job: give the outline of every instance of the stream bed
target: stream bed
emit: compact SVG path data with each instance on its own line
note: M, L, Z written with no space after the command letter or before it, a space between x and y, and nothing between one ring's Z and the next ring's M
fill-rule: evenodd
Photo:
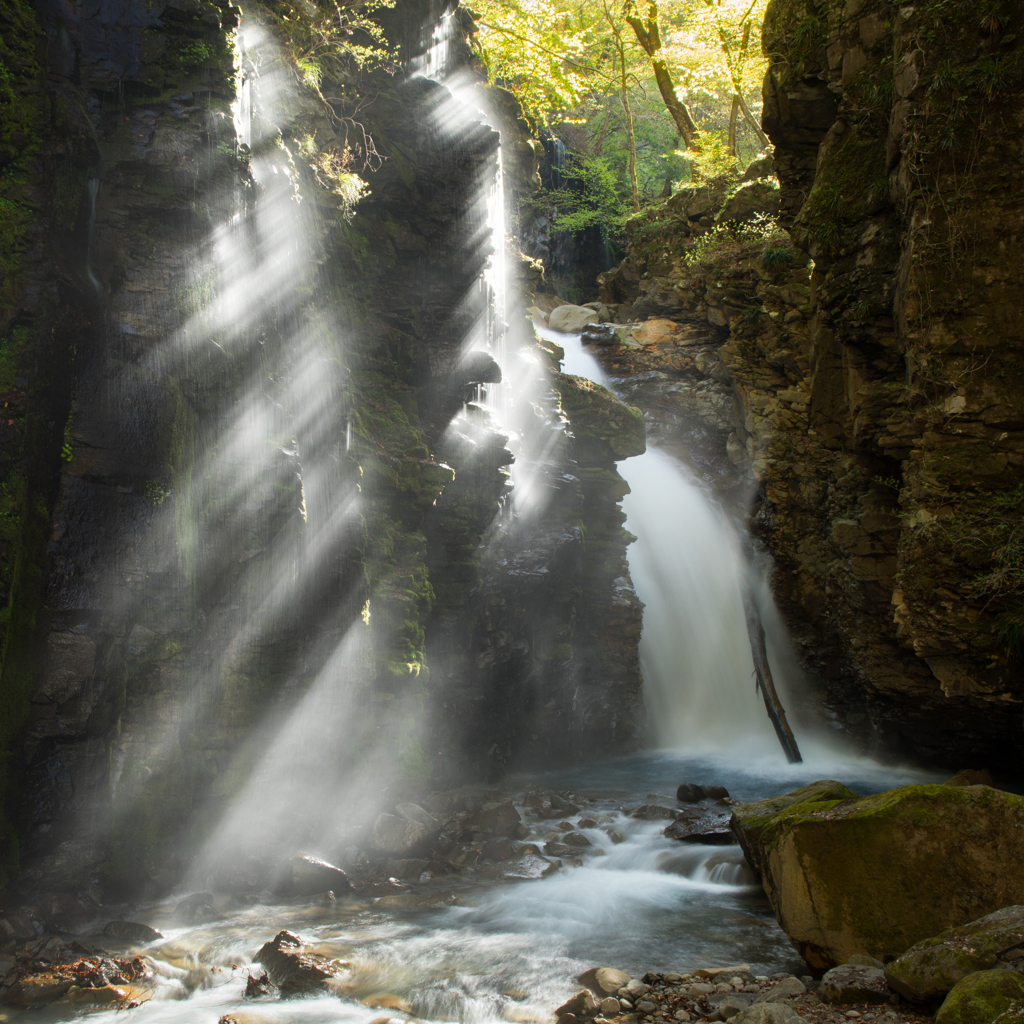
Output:
M145 1022L215 1022L230 1012L249 1024L280 1022L368 1022L383 1017L471 1023L550 1021L552 1011L577 989L575 976L595 965L613 966L636 974L748 963L756 974L806 971L779 927L738 846L708 846L676 842L661 834L666 822L633 818L628 812L647 802L675 806L674 789L683 781L725 785L735 799L746 800L784 792L823 777L835 777L863 794L934 777L917 771L883 767L861 757L835 755L835 743L809 741L805 764L787 765L777 751L740 762L736 751L687 756L661 750L564 771L511 779L508 788L533 836L549 831L552 824L530 815L521 798L529 787L572 794L582 810L568 819L601 819L600 828L581 828L594 845L579 867L569 863L542 880L490 882L473 875L443 876L412 887L415 894L454 892L461 904L429 909L399 909L356 894L327 906L306 904L222 906L223 920L189 928L174 927L172 911L182 893L162 904L125 909L124 917L156 926L165 938L140 947L97 936L80 940L120 954L142 955L150 974L130 994L141 1004L126 1011L55 1003L43 1009L0 1008L0 1021L61 1021L117 1015ZM351 963L348 996L242 999L248 977L262 972L251 964L257 950L283 928L314 944L310 950ZM608 827L616 828L625 841L609 842Z

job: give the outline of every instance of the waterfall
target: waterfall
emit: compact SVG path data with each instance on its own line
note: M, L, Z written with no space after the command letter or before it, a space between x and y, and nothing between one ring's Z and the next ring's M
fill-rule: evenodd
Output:
M765 573L744 543L730 516L708 496L686 467L662 450L650 447L644 455L624 461L617 467L631 490L623 501L627 529L637 537L628 552L630 571L638 595L645 605L640 654L651 739L659 746L690 750L727 749L754 755L778 752L777 741L754 682L754 672L742 598L745 591L760 609L768 637L769 654L784 704L791 698L794 659L787 657L784 627L772 603ZM608 384L598 360L584 350L578 337L554 336L566 347L565 371Z

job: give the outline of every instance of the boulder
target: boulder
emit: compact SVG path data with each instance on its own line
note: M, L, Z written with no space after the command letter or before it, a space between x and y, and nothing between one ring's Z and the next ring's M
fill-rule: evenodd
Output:
M639 410L626 405L606 388L585 378L566 374L556 374L554 382L560 398L560 404L569 421L573 437L573 455L581 466L605 465L611 462L642 454L646 451L646 430L643 415ZM560 806L552 795L551 808L566 814L576 813L580 809L568 801L559 799L564 806Z
M52 974L40 974L18 980L9 989L6 996L6 1001L14 1005L29 1006L43 1005L58 1000L72 987L72 980Z
M558 869L559 863L547 859L531 848L520 852L510 860L501 863L498 875L502 878L511 880L520 879L528 880L544 878Z
M737 993L723 995L717 1002L717 1012L721 1020L729 1020L750 1007L753 1001L753 995Z
M947 786L960 786L983 785L992 786L993 782L991 772L987 769L963 769L943 784Z
M317 895L330 890L337 896L351 892L352 888L349 878L344 870L316 857L309 855L295 855L283 863L275 874L272 882L274 890L280 895L291 898Z
M764 994L759 996L756 1001L760 1003L766 1003L781 1002L802 995L806 992L806 987L801 980L793 976L783 978Z
M174 919L181 923L190 925L199 924L220 920L221 916L214 906L214 896L210 893L204 892L192 894L182 900L177 904L173 913Z
M646 804L638 807L631 812L630 816L637 819L646 820L664 820L675 821L679 816L679 811L659 805L651 804Z
M831 969L822 977L819 989L819 995L823 1002L834 1004L885 1003L893 1000L882 969L874 967L851 964L844 964Z
M580 991L554 1011L556 1018L560 1018L567 1014L573 1014L578 1018L588 1015L593 1015L597 1010L599 1005L594 996L590 991L584 989Z
M349 964L315 954L303 952L303 939L283 929L274 939L264 944L254 958L254 962L265 967L272 983L277 986L283 996L295 995L328 991L339 993L344 991L342 979Z
M1010 906L916 944L885 968L885 978L890 988L912 1002L937 1003L955 984L968 975L996 967L1024 943L1024 906Z
M1008 970L988 970L971 974L958 981L948 994L936 1014L936 1024L991 1024L998 1019L1001 1024L1008 1019L1003 1014L1015 1013L1018 1020L1024 1015L1024 976Z
M1024 903L1024 876L1005 867L1024 861L1024 797L983 786L950 787L939 785L909 786L861 798L837 782L819 782L778 799L736 806L730 823L750 863L759 875L780 925L812 970L828 970L859 952L887 962L902 955L915 943L1011 904Z
M413 803L403 802L396 805L394 809L397 815L412 821L425 825L432 830L437 831L440 827L440 822L431 814L423 808L418 805Z
M691 783L682 783L677 790L676 797L678 801L688 803L695 803L701 801L705 795L703 786Z
M796 1013L789 1003L781 1002L767 1002L759 1001L731 1018L734 1024L807 1024L806 1020Z
M103 929L102 934L107 937L122 939L128 942L147 943L163 938L163 934L150 926L140 923L119 920L109 922Z
M615 995L622 988L628 985L631 979L630 975L620 970L612 968L603 967L590 969L579 976L576 981L601 997Z
M562 333L579 334L587 324L597 324L600 320L599 314L594 310L579 306L568 304L555 308L547 317L548 325L551 329Z
M435 831L426 825L397 815L381 813L375 821L370 842L372 849L379 854L396 855L407 854L425 846Z
M519 813L510 801L479 812L465 822L465 827L473 831L494 832L497 836L510 837L514 835L521 820Z

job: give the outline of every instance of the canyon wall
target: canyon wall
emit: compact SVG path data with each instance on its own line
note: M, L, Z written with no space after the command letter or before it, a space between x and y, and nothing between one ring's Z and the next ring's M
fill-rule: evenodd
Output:
M410 0L380 15L393 56L376 72L326 56L318 79L294 63L292 8L276 3L246 12L248 40L234 53L237 8L192 0L126 5L116 16L88 4L29 5L4 0L0 140L4 218L0 382L6 415L0 424L2 629L3 872L19 871L20 887L81 886L98 896L147 894L170 888L253 775L292 771L299 790L346 776L366 783L341 816L354 828L385 790L500 777L511 765L561 762L634 743L641 717L637 655L640 607L628 579L615 460L644 449L643 423L606 392L570 407L577 392L530 336L508 338L509 355L528 350L535 426L518 458L535 465L540 500L531 517L511 514L509 467L516 457L480 395L497 389L502 370L487 352L467 354L465 340L488 309L480 278L492 251L485 202L495 174L499 135L476 114L446 130L447 89L403 70L424 55L442 11ZM505 168L513 192L536 187L536 145L511 96L495 90L491 105L506 137ZM252 146L237 136L231 103L273 83L277 107L254 113ZM449 19L451 64L481 79L456 17ZM272 763L282 724L309 720L309 741ZM290 223L269 224L257 199L276 191ZM330 835L320 852L340 858L348 836ZM279 178L254 179L259 161L274 163ZM278 827L315 841L284 813ZM354 208L351 172L368 187Z
M658 316L689 328L651 330L639 341L605 337L606 358L624 374L654 368L676 377L675 406L709 429L740 474L724 482L741 494L743 476L757 484L754 523L776 560L775 589L826 714L875 749L957 766L977 762L1019 773L1024 609L1024 438L1020 155L1024 139L1024 74L1018 5L772 0L766 20L765 129L772 140L779 191L753 167L746 182L686 190L631 227L631 256L602 279L602 297L618 321ZM758 214L775 216L790 236L757 231ZM693 248L704 235L704 257Z

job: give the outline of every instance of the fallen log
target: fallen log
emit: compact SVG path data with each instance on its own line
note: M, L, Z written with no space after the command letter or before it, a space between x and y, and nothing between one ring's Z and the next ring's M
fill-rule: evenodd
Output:
M800 763L802 759L795 737L787 721L785 711L776 691L767 656L764 631L759 611L751 596L746 593L743 598L746 622L755 674L756 688L760 690L770 720L789 763Z

